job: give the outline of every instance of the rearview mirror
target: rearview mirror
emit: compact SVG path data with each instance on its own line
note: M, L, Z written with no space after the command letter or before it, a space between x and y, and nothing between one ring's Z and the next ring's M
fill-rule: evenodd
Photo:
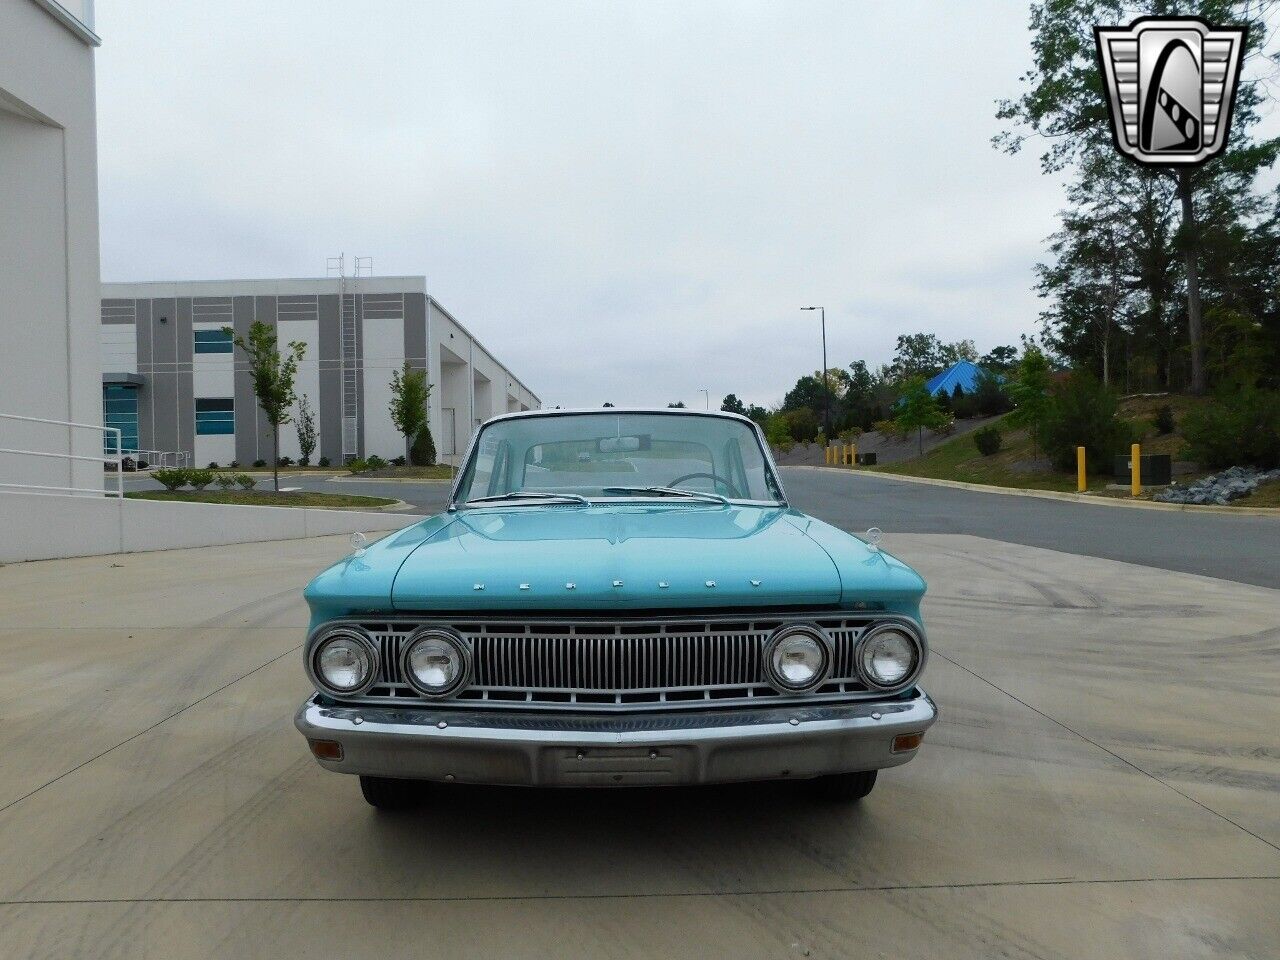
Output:
M631 452L649 449L650 445L650 438L647 434L640 436L626 436L603 438L597 441L597 450L602 453L625 452Z

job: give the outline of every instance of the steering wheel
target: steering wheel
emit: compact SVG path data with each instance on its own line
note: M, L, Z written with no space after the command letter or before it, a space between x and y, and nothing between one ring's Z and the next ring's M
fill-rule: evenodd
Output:
M735 498L744 499L743 495L731 481L714 473L706 472L694 472L679 477L669 482L667 486L676 487L680 484L691 479L706 478L723 485L729 491L729 495Z

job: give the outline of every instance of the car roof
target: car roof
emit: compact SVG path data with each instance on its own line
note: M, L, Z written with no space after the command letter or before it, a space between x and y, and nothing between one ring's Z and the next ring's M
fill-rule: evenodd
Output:
M556 408L511 412L492 417L481 425L512 419L568 415L607 415L630 414L653 414L726 418L743 422L754 427L756 424L746 416L728 411L695 410L686 408L654 407L611 407L593 408Z

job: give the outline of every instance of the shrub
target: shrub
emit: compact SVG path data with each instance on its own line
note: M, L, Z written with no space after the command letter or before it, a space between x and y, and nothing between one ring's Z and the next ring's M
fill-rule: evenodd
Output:
M906 433L895 420L880 420L873 424L875 431L886 437L896 439L905 439Z
M384 468L387 466L387 462L382 458L376 454L368 457L367 462L368 469L373 470L379 470Z
M138 460L135 465L135 470L144 470L149 469L150 465L147 461L143 460Z
M157 469L151 475L168 490L174 491L187 484L189 471L185 469L179 468L175 469Z
M236 480L233 475L226 473L219 473L214 479L215 484L222 490L227 491L236 484Z
M977 395L963 394L952 399L952 411L956 419L971 419L979 415Z
M234 481L243 489L247 491L253 489L257 482L256 478L247 474L241 473L234 476Z
M209 469L192 469L187 471L187 483L197 490L204 490L214 479L214 471Z
M354 475L369 469L369 465L363 458L354 458L346 464L347 469Z
M397 467L402 467L406 466L407 460L404 454L391 459L390 464Z
M1121 454L1134 437L1132 427L1118 416L1118 403L1115 395L1090 374L1078 371L1066 380L1053 385L1040 421L1039 436L1043 448L1058 469L1066 471L1072 470L1076 463L1076 447L1086 447L1087 461L1094 472L1110 472L1114 455Z
M220 465L216 462L210 462L206 469L215 471L220 469Z
M1222 389L1217 393L1213 402L1188 413L1184 420L1183 432L1188 442L1190 457L1202 467L1215 469L1238 465L1250 465L1269 470L1280 465L1280 391L1269 391L1250 386L1239 389Z
M991 456L1000 451L1002 444L1002 433L995 425L988 425L975 431L973 435L974 443L979 453L983 456Z
M416 466L430 466L436 464L437 454L433 438L429 426L424 425L415 437L409 453L410 462Z
M996 416L1007 412L1012 409L1012 403L1002 382L994 374L984 371L977 378L972 399L979 414L986 416Z
M1171 434L1175 428L1175 424L1174 415L1172 409L1168 404L1158 409L1152 421L1152 423L1158 434L1163 435Z
M851 426L839 431L837 435L839 440L848 443L856 442L860 438L864 431L858 426Z
M331 463L330 459L325 456L321 456L318 461L317 465L322 468L326 468L330 467Z
M277 466L286 467L292 465L293 461L289 456L282 456L277 459Z
M297 465L301 467L308 467L310 464L310 457L300 457L297 462Z
M266 461L262 459L258 459L253 462L252 466L255 468L264 468L266 465Z
M232 460L228 465L229 468L233 470L237 469L241 466L237 460Z

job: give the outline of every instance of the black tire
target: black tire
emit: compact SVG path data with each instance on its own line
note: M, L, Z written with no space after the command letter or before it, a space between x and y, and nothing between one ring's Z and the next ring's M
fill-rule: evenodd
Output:
M877 779L877 770L823 776L813 779L812 786L815 794L825 799L843 802L855 802L864 798L872 791Z
M381 810L401 810L418 805L423 799L422 785L416 781L363 775L359 776L361 791L365 800L374 807Z

